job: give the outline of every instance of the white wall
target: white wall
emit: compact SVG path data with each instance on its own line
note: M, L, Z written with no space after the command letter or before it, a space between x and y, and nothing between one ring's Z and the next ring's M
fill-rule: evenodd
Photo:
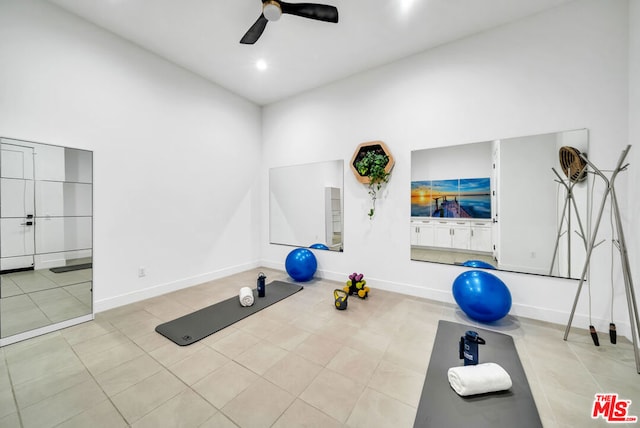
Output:
M260 156L261 111L259 107L45 2L29 0L4 0L0 5L0 136L94 150L94 287L96 310L100 310L243 270L258 265L261 234L256 179L250 172L258 168ZM138 266L146 267L147 277L138 278Z
M583 128L590 129L590 158L603 167L614 164L627 141L628 127L628 3L585 0L567 5L421 54L266 107L264 111L263 148L264 152L262 205L266 207L268 191L265 179L269 166L303 163L319 159L343 158L348 161L359 142L377 140L386 142L397 162L383 197L378 200L375 220L371 221L366 216L368 201L366 189L347 173L345 184L345 253L317 252L320 274L341 281L349 271L364 272L372 289L384 288L445 301L453 302L450 290L453 279L463 271L460 267L410 261L409 247L410 150ZM512 313L565 324L576 292L576 281L500 272L500 276L510 287L514 304ZM608 259L600 253L592 271L594 301L593 316L598 328L605 332L609 319ZM263 243L264 264L281 268L290 248ZM628 320L622 300L623 291L619 283L616 289L616 314L620 331L628 331ZM584 291L580 300L574 326L587 327L587 299ZM621 179L621 194L627 194L626 183Z
M640 298L640 220L640 197L638 197L638 186L640 182L640 1L630 1L629 12L629 85L629 136L628 143L632 145L629 161L631 165L629 172L629 178L631 185L627 194L628 206L628 215L625 220L630 227L624 231L630 254L630 263L632 267L632 277L636 293L636 299Z
M411 155L411 181L435 180L468 178L480 178L491 177L493 159L491 142L481 142L468 145L464 145L413 151Z
M556 237L556 208L555 204L556 184L552 179L551 171L546 170L545 166L556 164L558 155L555 134L541 135L510 139L500 145L500 154L499 171L500 181L498 221L500 242L499 247L500 251L499 268L508 270L532 272L540 274L548 274ZM540 176L542 172L550 175L544 179ZM509 179L517 176L517 180Z

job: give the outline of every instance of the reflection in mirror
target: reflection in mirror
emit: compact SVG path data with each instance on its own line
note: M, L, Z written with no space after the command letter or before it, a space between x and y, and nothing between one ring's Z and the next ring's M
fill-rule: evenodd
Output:
M88 151L4 138L0 138L1 147L0 160L0 338L5 338L90 314L92 310L92 152Z
M273 168L269 170L269 221L270 243L337 251L343 251L343 160L335 160L301 165Z
M571 278L578 278L585 259L586 247L583 226L587 218L588 195L587 182L573 179L570 171L566 171L560 161L561 148L571 147L577 152L588 153L588 130L581 129L571 131L497 140L455 146L413 151L411 158L411 259L414 260L479 267L487 263L496 269L510 271Z

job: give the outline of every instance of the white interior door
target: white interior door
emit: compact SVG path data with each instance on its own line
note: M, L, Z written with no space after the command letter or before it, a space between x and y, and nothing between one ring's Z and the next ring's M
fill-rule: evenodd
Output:
M501 261L500 248L500 226L499 219L500 173L500 140L495 140L493 143L493 164L491 185L492 227L492 248L494 260L498 261L498 267Z
M0 270L28 268L34 266L35 238L34 174L33 148L2 142L0 146Z

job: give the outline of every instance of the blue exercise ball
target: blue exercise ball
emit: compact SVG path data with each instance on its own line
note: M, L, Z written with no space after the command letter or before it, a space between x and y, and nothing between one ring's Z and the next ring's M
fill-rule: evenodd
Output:
M510 292L507 286L496 276L486 271L474 270L470 270L461 274L454 280L452 288L454 299L464 313L468 315L472 319L483 322L492 322L500 319L507 315L511 308L512 300Z
M321 243L315 243L311 245L310 248L314 249L329 250L329 249L325 244Z
M496 269L494 266L489 263L479 260L468 260L463 263L462 262L462 266L475 268L479 268Z
M309 249L303 248L298 248L291 251L288 255L285 262L285 267L288 274L296 281L302 282L310 280L313 276L317 268L317 261L315 256Z

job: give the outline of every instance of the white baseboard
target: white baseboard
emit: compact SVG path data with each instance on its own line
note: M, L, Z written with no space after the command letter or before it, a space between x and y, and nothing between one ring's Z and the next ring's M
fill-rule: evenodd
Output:
M94 309L95 313L101 312L121 306L162 295L171 292L179 290L246 271L260 266L259 262L251 262L197 275L166 283L156 285L130 293L94 301Z

